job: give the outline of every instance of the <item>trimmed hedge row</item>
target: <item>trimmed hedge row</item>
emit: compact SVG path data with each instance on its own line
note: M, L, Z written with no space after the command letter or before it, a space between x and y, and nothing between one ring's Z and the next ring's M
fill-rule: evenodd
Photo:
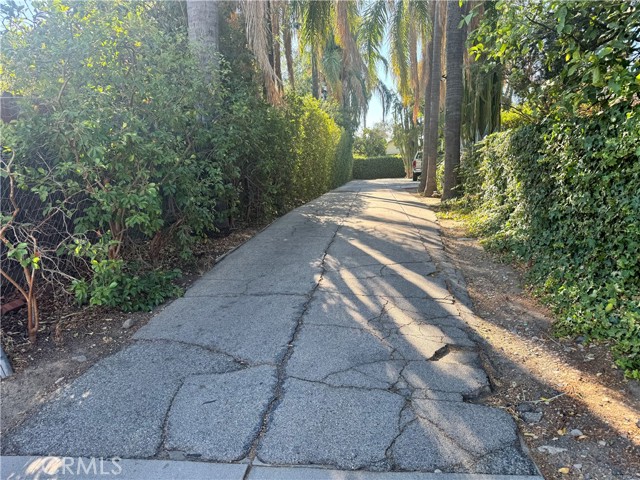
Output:
M353 179L368 179L391 178L405 178L405 172L403 160L400 156L382 156L378 157L361 158L355 157L353 164Z

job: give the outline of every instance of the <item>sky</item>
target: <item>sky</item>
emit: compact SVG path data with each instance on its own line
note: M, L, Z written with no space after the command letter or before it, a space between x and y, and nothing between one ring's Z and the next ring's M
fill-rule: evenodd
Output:
M369 106L366 118L366 127L368 128L382 121L382 104L378 95L374 93L369 102ZM384 68L380 63L377 67L378 77L388 88L395 91L395 87L391 72L385 72ZM390 62L389 45L386 38L381 50L381 54ZM387 116L386 121L392 120Z
M382 122L382 105L380 100L378 96L374 94L369 102L369 106L368 111L366 117L366 127L371 127L377 123Z

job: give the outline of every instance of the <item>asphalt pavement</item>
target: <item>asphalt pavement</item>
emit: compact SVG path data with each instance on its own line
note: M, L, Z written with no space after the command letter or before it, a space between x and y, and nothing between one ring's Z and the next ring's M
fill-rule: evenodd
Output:
M70 470L93 459L118 459L119 478L358 479L460 479L535 478L536 468L521 447L514 420L502 410L483 405L479 398L491 388L464 318L471 306L462 279L445 255L435 214L407 190L416 183L399 180L353 181L285 215L230 254L137 332L131 345L99 362L2 439L2 478L29 478L46 468L60 476L65 460ZM85 470L73 478L104 478L97 472Z

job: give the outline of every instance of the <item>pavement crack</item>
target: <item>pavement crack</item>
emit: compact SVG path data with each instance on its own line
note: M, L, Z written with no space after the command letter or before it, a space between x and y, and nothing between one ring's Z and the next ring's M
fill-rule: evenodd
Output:
M180 340L172 339L147 339L143 338L134 340L137 343L173 343L187 346L191 348L201 349L214 354L226 356L239 366L236 370L241 370L253 366L257 366L257 364L252 364L249 360L243 359L225 351L214 347L199 345L201 344L192 343ZM220 372L211 372L215 374Z
M405 359L402 367L399 372L397 380L394 382L390 388L390 390L395 391L399 390L398 389L398 385L402 380L407 386L411 385L409 383L404 376L404 372L406 368L407 368L410 362L409 361ZM409 388L411 390L412 390L410 386Z
M190 294L184 297L188 299L191 298L234 298L255 297L262 298L266 297L279 296L285 296L306 297L306 294L301 293L287 292L275 292L262 292L240 293L227 294L223 293L215 294L208 294L210 295L202 294L194 295Z
M406 409L411 409L411 400L406 397L405 402L399 412L397 424L398 432L396 436L392 440L386 449L384 454L385 458L392 469L396 468L396 464L393 453L393 449L396 443L410 425L417 421L417 418L414 413L414 418L403 423L403 416Z
M289 376L288 378L304 382L321 385L331 389L342 390L372 391L384 392L393 394L401 397L406 398L406 396L394 391L389 388L385 388L368 386L346 385L337 385L329 383L323 380L312 380L305 378L294 376Z
M155 457L159 457L166 448L166 444L168 437L168 427L169 417L174 403L177 396L185 382L185 377L179 381L178 385L172 395L167 409L164 415L162 426L162 431L161 438L158 445L156 449Z
M344 219L348 218L359 195L356 194L350 204L346 214L337 225L333 235L323 251L322 259L320 263L321 272L314 286L308 294L300 314L296 320L296 324L284 350L277 362L276 373L277 380L270 400L262 415L261 426L251 443L248 456L249 465L245 474L246 479L251 471L253 463L257 456L257 451L261 441L268 429L272 417L284 394L284 384L287 379L286 369L289 361L294 351L294 347L302 327L304 317L308 310L311 302L321 283L327 270L326 263L328 252L335 241L341 228L344 223Z
M357 369L367 366L383 363L387 363L391 361L398 361L391 359L386 359L384 360L376 360L368 362L365 362L354 365L352 365L347 368L332 372L324 376L319 382L324 382L328 381L330 377L351 371L355 371L367 377L372 379L379 380L379 379L362 371Z
M434 422L414 409L412 409L414 415L423 421L430 424L434 428L440 432L442 436L466 453L472 456L475 454L462 445L436 422ZM434 399L429 401L435 401Z

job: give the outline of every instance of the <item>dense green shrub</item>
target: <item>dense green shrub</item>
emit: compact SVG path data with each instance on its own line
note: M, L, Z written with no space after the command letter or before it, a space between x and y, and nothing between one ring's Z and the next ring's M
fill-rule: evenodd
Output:
M500 116L500 130L506 130L530 124L533 118L531 108L525 105L522 105L501 111Z
M637 99L640 92L640 46L634 33L640 28L640 9L635 1L607 2L551 0L547 2L495 2L495 15L485 16L474 36L472 51L484 60L503 67L510 88L529 110L517 107L525 115L527 127L505 114L503 126L514 129L486 139L466 162L466 204L474 208L475 226L489 236L489 244L530 262L530 279L553 302L560 316L556 326L560 334L583 334L588 337L611 340L618 363L630 375L640 378L640 106Z
M352 179L353 166L354 162L353 153L353 143L354 139L352 133L348 130L343 128L336 151L336 158L332 170L332 188L340 186Z
M141 273L140 266L134 263L128 264L121 260L92 260L91 265L93 273L91 281L77 280L73 282L72 289L79 304L88 303L93 306L100 306L117 308L126 312L141 311L149 311L165 301L182 293L182 289L172 282L181 275L179 270L167 271L152 270Z
M337 148L342 134L341 130L328 113L322 110L319 101L310 96L291 100L291 107L299 114L298 123L299 127L296 135L293 139L295 150L295 162L292 173L293 180L292 201L296 205L317 197L332 188L332 172L337 160Z
M583 334L590 338L611 340L618 364L631 376L640 377L640 194L640 149L636 140L640 137L640 114L637 106L609 112L609 121L605 123L586 116L574 118L571 122L558 122L551 126L529 126L488 136L463 163L466 195L462 202L475 209L475 229L486 237L488 245L531 264L529 279L546 295L558 312L557 331L561 334Z
M214 228L221 203L233 204L228 175L232 170L224 155L209 155L204 146L222 137L221 124L209 119L208 112L217 110L227 94L217 85L207 85L195 62L185 52L188 48L186 35L167 35L149 13L149 5L140 3L86 1L69 6L58 2L42 4L44 21L34 26L11 30L4 35L2 58L7 73L2 89L22 96L20 118L3 129L3 145L16 154L16 165L26 183L20 188L32 190L48 203L47 208L61 208L74 218L76 234L95 232L114 241L109 244L111 258L120 257L125 240L132 235L150 237L168 231L187 248L191 238Z
M353 166L353 179L359 179L397 178L403 178L406 176L403 162L401 156L382 156L380 157L358 158L354 159Z
M240 107L232 114L234 142L235 146L229 153L241 170L238 188L240 192L240 207L245 218L252 220L268 220L320 195L332 188L334 175L339 161L344 162L337 152L337 147L343 132L328 113L323 110L319 101L309 96L301 97L292 95L285 98L285 106L277 108L268 105L256 96L250 97L251 105L235 104Z
M167 29L163 3L89 0L66 5L62 2L42 2L42 13L35 19L10 20L4 34L1 55L3 74L0 89L20 97L20 118L3 128L2 148L6 157L16 156L11 173L19 189L40 198L43 204L42 218L28 218L30 222L46 220L51 212L64 212L66 243L85 247L69 249L71 256L83 256L92 261L92 269L73 285L78 298L91 304L117 306L128 310L147 309L177 292L171 285L172 274L140 269L129 263L135 243L151 246L147 256L160 256L159 248L172 242L186 258L194 242L235 218L264 222L350 179L352 138L324 109L325 105L309 97L288 96L283 106L273 107L264 101L255 82L232 80L223 60L213 82L209 82L190 53L186 30L178 23ZM52 267L34 251L22 255L40 261L44 271ZM3 255L3 262L21 260ZM230 68L241 68L236 61Z

